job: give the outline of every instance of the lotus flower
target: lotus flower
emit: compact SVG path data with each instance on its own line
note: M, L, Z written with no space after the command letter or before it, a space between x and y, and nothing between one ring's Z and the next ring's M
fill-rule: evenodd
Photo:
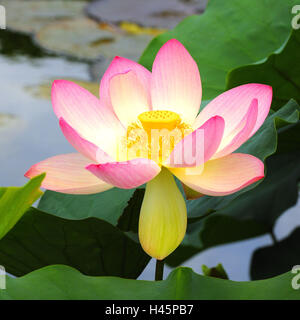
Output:
M125 189L138 187L147 183L139 220L139 239L144 250L151 256L159 260L163 259L176 249L185 235L187 220L187 212L184 199L174 179L173 174L182 182L187 190L197 195L224 196L234 193L264 177L264 163L250 154L233 153L258 130L268 115L272 98L272 87L260 84L246 84L227 91L215 98L199 114L202 92L200 76L197 65L191 56L181 43L174 39L164 44L158 53L153 64L152 73L137 63L121 57L115 57L102 78L100 85L100 99L74 83L63 80L55 80L52 87L52 104L63 134L78 153L57 155L32 166L25 176L30 178L46 171L46 176L42 186L47 189L69 194L88 194L101 192L116 187ZM162 152L163 142L170 139L168 151ZM156 148L152 149L152 142L157 131ZM176 132L175 136L168 137L169 132Z

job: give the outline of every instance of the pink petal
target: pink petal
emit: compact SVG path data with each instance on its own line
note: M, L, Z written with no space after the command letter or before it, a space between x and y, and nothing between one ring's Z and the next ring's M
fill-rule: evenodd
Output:
M150 109L151 102L150 97L150 92L144 87L142 83L138 78L134 71L127 71L127 72L113 76L110 81L110 93L111 101L114 110L120 121L126 126L133 122L137 120L138 115L143 112L151 110Z
M85 168L104 181L117 187L125 189L135 188L147 182L156 176L160 172L160 168L154 161L140 158L127 161L102 164L91 164Z
M60 126L63 133L66 138L73 147L80 153L86 157L96 162L105 162L112 161L113 159L103 151L92 143L84 139L70 126L67 123L63 118L60 118L59 121Z
M199 114L193 126L194 128L198 128L206 121L213 116L218 115L224 118L225 121L224 140L238 127L245 116L253 99L257 99L258 103L258 114L256 122L249 136L250 137L257 131L264 121L268 114L270 109L272 98L272 87L267 85L251 83L239 86L223 93L210 102Z
M112 110L114 109L111 103L110 94L110 82L111 78L117 74L123 73L132 70L136 74L138 79L141 83L143 88L145 88L145 91L150 92L150 85L151 73L145 68L139 64L135 62L125 58L116 56L113 60L103 76L100 83L100 98L102 102Z
M227 136L227 139L223 140L221 145L219 147L217 153L213 157L213 159L219 158L227 155L233 152L239 148L244 142L248 140L253 129L256 123L258 114L258 103L257 99L253 99L250 105L249 109L247 113L241 122L239 127L231 133L233 134Z
M199 110L202 93L201 81L199 71L196 63L186 49L179 41L173 39L165 43L159 51L154 61L152 70L151 89L152 104L153 110L169 110L178 113L184 121L192 124Z
M42 183L42 187L51 190L64 193L75 194L89 194L101 192L109 189L113 187L97 178L87 170L85 168L91 161L79 154L65 154L52 157L45 160L32 166L25 175L26 177L31 178L42 173L46 172L46 176Z
M120 122L112 111L101 103L99 99L83 88L72 82L63 80L54 80L52 87L52 101L54 110L58 118L62 118L84 139L89 141L97 146L101 147L104 151L111 155L115 154L117 149L116 142L120 136L124 134L124 129Z
M224 121L222 117L215 116L204 123L201 127L194 131L179 142L175 147L170 156L166 162L166 165L173 167L190 167L199 166L210 159L215 153L218 148L223 136L224 128Z
M264 165L262 161L252 155L244 154L234 153L215 160L211 160L204 164L204 169L201 173L197 167L193 168L170 168L171 172L186 185L192 189L203 194L214 196L223 196L231 194L251 184L264 177Z

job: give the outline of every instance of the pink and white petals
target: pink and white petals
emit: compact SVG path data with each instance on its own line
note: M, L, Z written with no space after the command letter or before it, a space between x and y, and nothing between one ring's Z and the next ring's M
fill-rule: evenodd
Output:
M138 115L143 112L151 110L150 109L151 104L150 93L147 87L146 89L138 78L134 71L129 71L124 73L113 76L110 81L110 93L111 101L114 110L117 116L122 123L127 126L131 123L136 121Z
M258 115L258 103L257 99L253 99L251 103L247 113L244 118L241 122L239 126L229 135L223 140L217 152L213 157L213 159L219 158L227 155L233 152L239 148L242 144L248 140L253 129L256 123Z
M112 110L101 103L99 99L92 95L89 91L70 81L62 80L54 80L52 87L52 102L54 110L58 118L62 118L84 139L100 147L109 154L114 155L117 149L115 143L120 136L124 134L125 130L120 122L117 118Z
M113 60L101 79L100 86L100 90L99 92L101 101L108 107L113 111L113 107L111 103L110 94L110 81L115 75L130 71L130 70L134 72L141 83L143 87L146 91L150 92L150 88L151 72L141 65L131 60L121 57L116 56Z
M272 98L272 87L267 85L251 83L239 86L223 93L210 102L199 114L193 126L195 129L199 127L210 118L217 115L223 117L225 121L224 139L234 131L238 127L248 111L253 99L257 99L258 103L258 113L255 125L249 135L250 137L260 128L268 114L270 109Z
M170 168L169 170L179 179L185 184L192 189L203 194L213 196L225 196L234 193L247 186L263 178L264 176L264 165L262 161L252 155L244 154L234 153L227 156L215 160L211 160L204 164L204 170L199 172L198 167L192 168Z
M73 147L80 153L93 161L98 162L102 161L105 162L112 161L112 158L99 148L92 143L84 139L70 126L67 123L63 118L60 118L59 121L60 126L63 133L66 138Z
M86 158L79 154L73 154L67 154L54 156L32 166L25 175L28 178L32 178L35 176L45 172L46 176L41 186L46 189L69 194L89 194L98 193L114 187L102 181L84 168L90 163L90 159Z
M201 81L199 71L196 63L186 49L179 41L173 39L165 43L159 51L154 61L152 70L151 89L152 104L153 110L169 110L178 113L184 121L192 124L198 113L201 101L202 93Z
M111 184L118 188L127 189L135 188L149 181L155 177L159 173L161 169L159 165L155 162L148 159L138 158L136 159L130 160L122 162L115 162L103 164L91 164L86 167L86 169L102 180L109 184Z
M215 153L219 146L223 136L224 128L225 124L224 119L216 115L207 121L199 128L188 135L177 144L173 150L165 164L166 165L172 167L189 167L200 166L211 158Z

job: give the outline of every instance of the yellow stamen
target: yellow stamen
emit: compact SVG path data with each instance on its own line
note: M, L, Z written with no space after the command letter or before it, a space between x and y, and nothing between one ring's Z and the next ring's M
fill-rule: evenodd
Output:
M148 158L160 164L167 158L177 143L193 130L189 124L182 122L180 117L176 112L157 110L155 111L142 112L138 117L138 121L132 123L128 126L126 136L124 136L121 144L120 145L119 156L118 160L122 159L127 160L139 157L144 158Z

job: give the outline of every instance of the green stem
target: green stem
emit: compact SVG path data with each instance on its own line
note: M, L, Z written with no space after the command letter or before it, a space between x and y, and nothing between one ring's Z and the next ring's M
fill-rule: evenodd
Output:
M158 281L163 280L164 263L164 260L156 260L156 264L155 277L155 281Z

